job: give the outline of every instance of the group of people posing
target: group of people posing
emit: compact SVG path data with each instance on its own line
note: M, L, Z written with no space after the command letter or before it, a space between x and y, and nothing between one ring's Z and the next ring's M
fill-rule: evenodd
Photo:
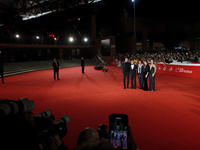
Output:
M136 89L136 77L138 74L139 88L140 89L142 89L146 91L150 90L151 92L155 91L155 82L156 66L153 59L150 60L150 64L147 63L147 61L143 61L143 64L141 60L138 61L138 64L134 63L134 60L130 60L130 62L128 58L125 58L125 60L123 64L122 63L123 77L124 89L129 88L129 74L131 78L131 89ZM148 86L148 77L149 79L149 89ZM127 80L127 85L126 82L126 78Z

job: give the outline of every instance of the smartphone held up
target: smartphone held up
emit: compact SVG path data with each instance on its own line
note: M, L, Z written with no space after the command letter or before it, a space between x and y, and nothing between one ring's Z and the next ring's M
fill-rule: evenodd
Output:
M109 128L110 130L109 135L110 133L109 138L110 136L109 140L110 142L113 146L115 148L121 147L121 148L126 150L127 148L128 150L128 116L125 114L112 114L110 115L109 116Z

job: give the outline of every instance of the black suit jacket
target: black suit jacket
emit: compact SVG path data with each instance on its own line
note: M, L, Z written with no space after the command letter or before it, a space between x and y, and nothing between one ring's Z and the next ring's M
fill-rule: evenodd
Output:
M54 71L58 71L60 65L58 61L57 60L57 65L55 61L54 61L52 66L53 66Z
M132 75L136 75L137 67L136 63L135 65L134 63L134 68L132 69L130 65L131 76Z
M84 60L81 59L81 66L84 66Z
M126 63L123 63L122 67L123 71L123 73L130 73L130 65L132 65L128 62L124 62Z
M0 72L3 72L4 71L3 66L3 62L0 62Z

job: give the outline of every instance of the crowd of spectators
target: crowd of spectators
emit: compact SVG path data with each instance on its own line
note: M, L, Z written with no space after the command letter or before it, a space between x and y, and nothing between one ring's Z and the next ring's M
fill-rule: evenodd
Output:
M46 150L68 150L67 145L63 144L62 138L67 135L67 129L68 131L67 125L70 121L70 117L62 117L57 121L55 123L55 118L53 114L52 115L50 110L42 112L39 114L33 115L32 111L35 105L34 101L24 98L19 100L4 100L0 99L0 136L1 150ZM87 127L81 131L79 135L77 140L77 144L74 150L114 150L114 147L110 144L109 139L109 129L107 125L102 124L96 129ZM130 150L137 150L137 147L132 135L130 127L128 129L128 142ZM120 147L117 149L122 150L122 148Z
M146 52L142 54L140 53L132 54L132 55L127 53L125 54L118 54L113 58L118 60L122 62L123 62L126 57L135 61L136 62L138 62L140 60L145 61L143 60L147 60L147 62L150 62L151 59L153 59L155 63L185 63L200 62L200 53L197 51L185 51L179 52L181 51L177 51L173 52L162 52L148 53Z

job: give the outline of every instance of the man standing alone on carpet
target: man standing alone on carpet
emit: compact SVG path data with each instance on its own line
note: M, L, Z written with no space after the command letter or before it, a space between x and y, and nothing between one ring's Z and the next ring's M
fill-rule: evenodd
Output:
M84 68L85 62L84 64L84 59L85 58L81 57L81 63L82 69L82 73L86 73L84 72Z
M3 74L4 70L3 65L3 60L2 51L0 49L0 74L3 85L4 83L4 78Z
M131 65L129 61L128 63L128 58L125 58L125 61L122 66L123 73L123 77L124 89L126 89L126 83L125 82L127 77L127 88L129 88L129 81L130 67Z
M57 76L57 80L61 80L59 78L59 67L60 65L56 58L55 57L53 63L52 67L53 65L54 76L54 80L56 80L56 74Z
M0 72L2 83L4 83L4 79L3 72L4 71L3 66L3 62L4 61L0 60Z

